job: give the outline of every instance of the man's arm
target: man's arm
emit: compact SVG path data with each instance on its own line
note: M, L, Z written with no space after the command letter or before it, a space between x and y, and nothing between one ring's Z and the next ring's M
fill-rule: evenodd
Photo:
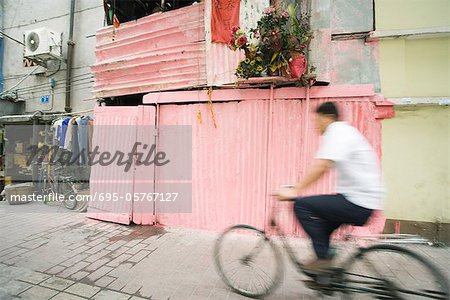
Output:
M324 159L316 159L311 169L302 181L295 185L294 188L287 189L283 189L279 194L280 200L286 200L298 197L302 192L305 189L315 182L325 173L332 167L334 162L332 160Z
M294 187L296 194L298 195L305 189L315 182L325 173L332 167L334 162L332 160L324 159L316 159L311 169L304 179Z

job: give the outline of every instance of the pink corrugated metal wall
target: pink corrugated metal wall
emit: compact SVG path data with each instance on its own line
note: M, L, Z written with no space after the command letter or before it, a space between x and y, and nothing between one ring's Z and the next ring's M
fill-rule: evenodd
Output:
M268 190L275 190L282 184L298 182L310 165L319 146L320 138L314 126L314 118L313 113L318 105L326 101L334 101L338 103L344 120L356 127L366 136L376 150L380 155L381 126L380 121L375 119L376 106L373 97L358 97L353 99L343 98L311 98L309 117L306 117L306 100L274 100L272 142L270 148L269 179ZM304 235L292 212L292 203L280 203L280 209L285 217L279 218L281 227L286 233ZM330 193L334 192L335 180L334 172L331 172L306 192L307 195ZM371 221L369 226L356 229L358 233L381 232L384 226L384 218L378 213ZM354 230L348 227L340 230L336 235L344 235ZM308 126L306 136L304 126ZM268 202L268 210L272 203Z
M98 164L91 166L90 188L91 196L91 200L88 207L87 217L125 224L129 224L132 216L132 203L125 201L104 201L115 193L122 195L129 193L133 193L133 185L134 171L133 167L129 172L124 172L122 167L115 164L111 164L107 166L101 166ZM135 137L131 133L136 131L139 109L138 107L129 107L125 115L120 107L96 107L94 111L94 119L93 148L99 146L99 152L110 152L121 151L125 153L129 152L129 145L134 143Z
M214 230L219 230L234 224L243 223L262 228L266 225L272 199L267 194L281 185L296 182L304 174L319 144L319 137L314 128L313 113L316 106L325 101L332 100L338 102L345 120L359 128L366 136L380 155L381 126L377 111L380 97L373 93L373 89L364 87L356 87L343 89L339 87L313 88L310 104L301 96L305 94L304 89L275 89L273 102L264 97L260 100L250 100L254 92L242 90L217 91L218 99L226 98L240 101L209 104L205 103L178 105L160 104L160 125L193 125L192 179L193 209L192 214L157 214L156 220L162 224L170 226ZM281 204L284 215L280 224L288 234L302 234L294 218L290 204ZM180 92L158 97L160 102L182 102L183 95L188 103L195 97L198 101L204 101L203 95L193 92ZM334 176L329 175L310 190L309 194L333 192ZM384 224L384 218L378 214L368 226L357 231L364 233L381 231ZM154 94L144 97L145 103L152 103ZM345 234L352 228L341 230L338 234ZM211 107L216 117L212 118ZM282 95L291 95L285 99ZM264 90L256 90L262 94Z
M151 145L155 143L156 132L155 125L155 106L140 106L140 110L138 120L137 135L136 140L143 144ZM134 192L138 195L147 195L154 192L154 178L153 174L155 169L153 164L148 166L144 165L135 166L134 183ZM132 221L136 224L149 225L154 224L155 220L154 211L155 211L154 202L142 201L135 201L133 205Z
M148 179L147 172L150 167L140 166L136 168L134 163L128 172L124 170L124 166L120 166L116 163L112 163L103 166L95 163L91 168L90 187L91 200L88 207L87 217L124 224L129 224L132 219L136 223L149 224L145 222L152 221L153 212L152 208L142 207L129 201L135 192L142 192L144 186L150 193L152 189L152 181ZM109 152L112 156L117 150L126 154L130 152L136 140L153 143L154 134L150 132L142 132L143 127L137 125L155 125L155 109L151 106L138 106L134 107L96 107L94 111L94 118L93 149L97 146L100 153ZM136 208L147 213L132 213ZM147 221L142 222L143 215ZM111 200L117 196L116 202Z
M172 105L161 105L159 125L192 125L193 138L192 167L192 214L157 214L157 221L165 225L179 227L199 228L211 230L220 230L231 224L242 223L250 223L263 228L265 220L265 181L267 172L266 157L268 102L256 101L246 101L241 103L233 102L212 105L217 127L215 129L209 104Z
M167 12L153 14L135 21L126 22L116 29L111 26L98 30L96 34L96 62L92 68L95 79L94 91L97 97L108 97L162 90L169 90L206 85L205 31L204 26L204 4L198 4Z
M192 125L192 213L155 213L153 203L136 202L103 203L89 207L89 217L123 223L151 224L158 223L168 226L213 230L217 231L234 224L243 223L262 228L266 226L273 198L267 195L281 185L297 182L305 173L318 147L320 139L314 128L313 112L320 103L331 100L338 102L344 119L357 127L369 140L381 156L381 119L393 116L390 104L373 92L373 86L365 86L316 87L308 91L312 98L308 101L305 97L307 90L300 88L218 90L212 92L211 103L205 102L208 98L206 91L186 91L149 94L144 97L144 103L150 104L159 101L157 113L154 106L124 107L100 107L95 110L96 124L128 124L136 126L135 135L124 136L120 134L104 136L100 130L94 134L95 141L112 151L123 148L125 144L131 145L136 141L151 143L154 139L154 132L138 125L154 125L156 112L159 126L172 125ZM113 168L99 170L94 167L92 174L92 192L146 193L159 191L151 175L155 169L136 167L132 173L124 174ZM282 214L280 225L287 234L303 235L294 217L291 203L283 203L279 206ZM335 182L333 174L329 174L309 190L307 194L332 193ZM383 229L384 217L378 213L365 228L357 228L358 233L378 232ZM343 228L336 235L347 234L353 228ZM109 187L105 182L115 183Z

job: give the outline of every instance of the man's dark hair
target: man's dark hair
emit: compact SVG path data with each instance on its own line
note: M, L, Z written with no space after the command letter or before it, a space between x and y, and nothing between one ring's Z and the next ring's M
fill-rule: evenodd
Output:
M336 120L340 119L339 118L339 114L338 110L336 106L333 102L327 102L323 103L317 108L316 113L323 115L330 116L331 116Z

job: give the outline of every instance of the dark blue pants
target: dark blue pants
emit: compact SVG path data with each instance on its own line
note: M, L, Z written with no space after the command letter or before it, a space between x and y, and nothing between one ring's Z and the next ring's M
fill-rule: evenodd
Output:
M329 258L329 254L330 236L334 230L343 224L348 224L360 226L364 225L372 213L371 209L364 208L354 204L349 201L341 194L333 195L322 195L299 198L295 200L294 211L298 220L306 232L311 238L314 250L318 258Z

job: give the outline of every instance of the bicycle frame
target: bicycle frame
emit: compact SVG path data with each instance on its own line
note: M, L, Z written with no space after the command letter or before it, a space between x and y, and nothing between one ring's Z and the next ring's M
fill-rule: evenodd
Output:
M304 264L298 259L293 250L286 237L286 236L282 230L278 225L276 221L276 209L277 207L272 202L271 209L269 216L269 228L271 228L275 230L276 234L276 236L280 238L284 249L285 249L291 261L295 266L297 270L305 274L306 274L304 267ZM283 201L286 202L292 202L295 200L290 200L288 201Z

